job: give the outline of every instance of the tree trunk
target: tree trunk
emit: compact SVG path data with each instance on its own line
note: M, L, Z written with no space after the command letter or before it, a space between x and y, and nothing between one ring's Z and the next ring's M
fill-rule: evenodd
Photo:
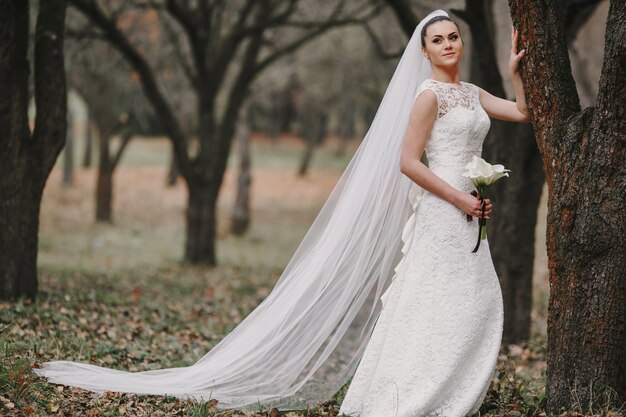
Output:
M216 233L216 219L217 191L212 183L199 182L188 183L188 206L186 214L186 245L185 258L192 263L204 263L213 266L217 263L215 247Z
M111 157L110 143L112 136L111 132L118 128L111 129L101 128L100 143L99 162L96 189L96 221L101 222L112 223L113 189L113 176L125 149L132 137L132 130L131 121L128 121L129 125L122 125L121 142L113 157ZM104 113L100 118L104 123L108 119Z
M109 143L112 131L111 127L105 125L108 119L107 114L97 112L97 117L100 121L99 150L99 159L96 189L96 222L112 223L112 200L113 192L112 188L113 182L113 169L110 158Z
M92 118L91 111L89 108L87 111L86 129L85 134L85 147L82 166L85 168L91 168L92 154L93 139Z
M327 131L327 113L314 111L314 114L307 114L304 116L303 131L303 135L306 140L306 146L303 154L298 172L298 175L302 177L305 176L309 168L315 148L322 142L326 135Z
M231 225L231 229L234 234L240 236L246 232L250 223L250 187L252 180L251 164L250 141L250 133L248 112L248 108L243 108L242 114L237 131L240 162L240 170L238 179L237 194Z
M172 187L176 185L178 181L179 171L175 155L173 150L172 152L166 182L167 187Z
M345 155L348 143L355 137L355 105L353 97L347 97L344 103L343 110L341 113L341 118L339 139L339 143L336 151L335 156L339 158Z
M626 198L626 100L623 92L626 88L626 49L623 42L626 25L626 2L611 1L605 36L605 54L596 107L581 111L569 63L563 17L553 1L536 0L530 1L510 0L512 18L521 29L522 43L529 46L521 69L527 92L530 114L544 163L549 189L547 243L551 291L549 304L547 368L547 407L549 412L582 407L597 408L605 402L618 406L626 400L626 263L626 217L624 209Z
M270 130L269 134L272 144L272 145L276 145L279 136L281 132L281 126L282 122L280 105L280 99L281 95L277 92L272 92L270 95L271 100L270 117Z
M96 221L99 222L112 223L112 209L113 187L113 169L107 166L103 167L101 163L98 172L96 191Z
M24 175L22 184L20 184L18 193L7 193L7 189L3 187L1 191L3 195L9 194L9 198L3 198L0 216L0 261L0 299L13 299L23 296L33 300L38 291L37 268L39 213L43 186L36 179Z
M315 137L306 137L306 145L302 157L298 171L298 176L302 177L306 175L308 171L315 147Z
M49 0L40 2L35 33L34 70L35 98L37 109L34 133L29 132L27 112L29 65L27 58L29 35L29 2L21 0L8 0L0 3L0 133L0 235L0 299L13 299L23 296L33 299L37 292L37 260L39 215L41 198L46 180L64 144L67 126L66 115L66 90L63 57L63 45L65 6L64 0Z
M68 116L66 139L64 150L64 158L62 184L66 187L71 187L73 183L73 169L74 161L73 163L74 147L74 137L73 133L72 120L71 116Z

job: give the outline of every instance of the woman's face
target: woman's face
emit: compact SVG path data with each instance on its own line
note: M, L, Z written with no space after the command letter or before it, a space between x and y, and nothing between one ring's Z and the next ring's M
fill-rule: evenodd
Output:
M424 54L431 62L433 66L441 66L445 67L458 65L462 57L463 51L463 46L458 28L452 21L438 21L428 26L426 31L425 42L423 49Z

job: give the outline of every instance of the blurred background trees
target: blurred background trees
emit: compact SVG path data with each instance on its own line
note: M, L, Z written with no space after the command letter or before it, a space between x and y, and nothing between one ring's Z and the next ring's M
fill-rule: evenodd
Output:
M105 6L94 0L71 0L71 4L85 16L96 30L95 37L102 37L120 52L137 73L145 94L173 146L177 166L188 188L185 257L188 261L216 264L216 204L230 152L237 117L253 82L261 73L277 61L334 27L351 24L373 18L381 6L365 2L328 1L323 8L296 0L286 1L204 1L194 2L182 0L113 2ZM177 111L169 100L170 95L154 68L160 61L158 57L168 50L168 69L179 80L184 80L191 99L196 103L193 136L183 130ZM149 38L136 41L147 31ZM157 50L157 58L151 52Z
M117 52L107 44L100 42L93 42L85 31L77 30L72 26L76 18L70 14L68 21L68 40L66 44L68 86L78 93L86 105L85 109L88 113L88 118L85 122L85 154L82 160L90 160L92 151L92 131L97 131L98 147L98 172L95 196L95 221L113 222L113 175L132 136L138 134L150 134L150 123L157 124L141 90L136 73L131 69ZM72 153L72 149L65 147L65 154Z

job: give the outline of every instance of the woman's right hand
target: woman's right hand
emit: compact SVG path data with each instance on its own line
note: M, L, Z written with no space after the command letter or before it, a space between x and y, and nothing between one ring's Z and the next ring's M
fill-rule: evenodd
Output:
M481 214L481 200L469 193L463 192L459 192L456 201L455 205L465 213L474 217L480 218ZM486 203L485 210L485 218L488 219L492 210L492 205L490 199L486 197L485 202Z

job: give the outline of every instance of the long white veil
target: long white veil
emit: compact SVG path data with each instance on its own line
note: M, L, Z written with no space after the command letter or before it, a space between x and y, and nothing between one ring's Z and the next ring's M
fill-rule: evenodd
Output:
M167 395L201 400L218 399L218 408L242 408L252 410L262 407L276 407L282 410L314 406L331 398L352 376L367 344L382 307L381 294L390 284L403 256L409 235L413 233L408 220L416 202L416 185L399 170L401 145L417 89L432 69L421 51L420 31L425 22L438 15L448 14L438 9L421 21L408 43L368 132L334 189L271 292L239 325L192 366L140 372L126 372L70 361L47 362L33 371L53 382L100 392L105 391Z

